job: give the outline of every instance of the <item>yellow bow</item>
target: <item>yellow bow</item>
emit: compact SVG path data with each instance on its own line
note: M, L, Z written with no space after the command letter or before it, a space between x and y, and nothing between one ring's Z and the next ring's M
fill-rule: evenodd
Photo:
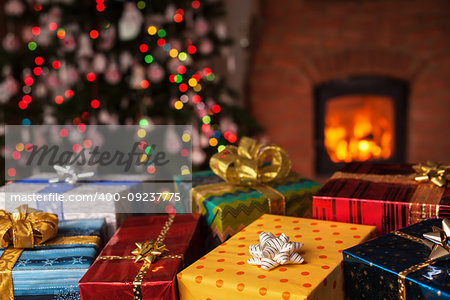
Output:
M416 172L415 180L419 182L427 182L429 181L440 187L446 186L446 180L448 179L449 175L447 172L450 167L449 165L442 165L432 161L428 161L425 165L422 164L414 165L413 168Z
M15 248L32 248L37 245L41 244L54 237L57 233L58 219L57 215L43 212L30 208L26 205L21 205L12 213L8 213L4 210L0 210L0 247L6 247L11 246Z
M284 214L284 196L273 188L266 184L278 181L286 177L289 173L291 166L291 162L285 151L279 146L272 144L264 145L258 144L256 140L246 137L242 137L238 147L234 146L228 146L222 151L213 155L210 160L210 167L215 173L227 182L234 185L251 186L265 194L269 200L269 208L272 214Z
M150 240L145 242L135 243L137 247L134 251L130 252L136 256L135 263L139 262L140 260L144 260L149 264L153 263L157 256L161 256L164 251L168 251L168 250L164 244L156 242L154 240Z

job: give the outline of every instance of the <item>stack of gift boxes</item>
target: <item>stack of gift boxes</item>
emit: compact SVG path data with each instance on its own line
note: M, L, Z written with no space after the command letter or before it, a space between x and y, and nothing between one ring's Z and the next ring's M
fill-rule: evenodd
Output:
M192 175L192 189L181 176L175 178L176 188L185 195L190 195L192 214L129 216L109 240L105 230L105 219L58 220L58 215L21 206L14 213L0 212L0 299L251 299L439 299L450 298L450 220L450 189L446 180L449 166L432 163L409 165L362 163L349 163L336 173L322 186L291 171L289 159L284 150L275 145L261 145L248 138L243 138L238 147L228 146L210 159L211 170Z

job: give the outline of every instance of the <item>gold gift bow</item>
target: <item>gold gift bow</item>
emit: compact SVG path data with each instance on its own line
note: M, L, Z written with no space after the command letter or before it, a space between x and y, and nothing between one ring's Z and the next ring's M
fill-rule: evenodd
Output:
M6 248L0 258L0 300L14 300L13 285L12 274L12 270L14 266L24 250L23 248L14 248L10 246ZM97 236L58 236L45 243L34 247L39 248L46 246L51 246L81 244L91 244L100 247L100 238Z
M220 187L224 187L228 184L235 185L252 187L258 190L268 198L269 212L273 214L285 215L285 196L267 184L278 181L286 177L289 173L291 166L291 162L285 151L279 146L272 144L264 145L258 144L256 140L246 137L242 137L239 143L238 147L232 145L226 146L224 150L213 155L210 160L210 167L214 173L223 179L226 183L219 183L195 187L193 190L193 200L195 193L203 193Z
M434 263L439 259L450 255L450 250L448 249L448 245L444 245L445 249L447 253L441 253L440 255L436 255L435 251L437 246L442 246L443 243L447 244L448 237L446 233L450 230L450 221L447 219L443 219L443 230L440 229L433 226L433 231L445 231L445 236L439 234L441 241L435 241L433 242L418 238L405 233L400 231L392 232L396 235L410 240L419 243L424 244L432 249L429 259L421 263L412 266L398 273L399 297L400 300L406 300L406 288L405 284L406 276L423 268L429 266ZM431 234L429 232L423 235L426 236Z
M37 245L41 244L54 237L57 233L58 219L57 215L49 213L45 213L32 208L29 208L28 205L20 205L13 213L9 213L4 210L0 210L0 247L6 247L11 246L15 248L32 248Z
M415 180L419 182L427 182L429 181L434 184L440 187L445 186L450 175L446 172L450 169L450 165L445 165L439 164L433 161L427 161L427 164L422 164L414 165L413 168L416 172Z
M135 300L141 300L143 296L141 287L144 276L146 275L151 265L147 259L138 272L138 273L133 281L133 294ZM165 248L163 241L165 238L174 221L175 217L174 215L170 215L168 219L164 225L154 244L157 245L161 248ZM138 249L135 249L130 256L100 256L96 258L99 260L129 260L127 259L138 261L140 253L138 245ZM159 256L160 259L175 258L184 259L183 253L178 255L163 255ZM153 261L155 257L149 257ZM143 243L135 243L138 244L145 244Z
M410 225L426 219L438 217L439 213L439 205L446 188L442 188L434 184L420 184L421 182L415 180L412 176L400 175L387 175L367 174L340 172L336 172L328 181L339 179L347 179L362 180L377 183L390 183L394 184L417 185L415 191L410 200L409 207L409 223ZM436 206L434 210L431 210L432 205Z

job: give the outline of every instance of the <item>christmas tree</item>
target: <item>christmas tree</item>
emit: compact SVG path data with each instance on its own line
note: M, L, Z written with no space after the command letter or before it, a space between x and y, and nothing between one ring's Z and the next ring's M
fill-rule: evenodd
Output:
M194 124L192 158L194 166L205 166L209 155L223 148L225 144L236 142L237 136L257 132L259 128L255 121L239 107L236 94L229 89L219 67L230 53L230 41L227 37L224 6L220 0L198 1L140 1L136 2L112 1L39 0L35 1L7 0L3 5L0 24L1 41L0 56L1 78L0 83L1 123L27 126L45 124Z

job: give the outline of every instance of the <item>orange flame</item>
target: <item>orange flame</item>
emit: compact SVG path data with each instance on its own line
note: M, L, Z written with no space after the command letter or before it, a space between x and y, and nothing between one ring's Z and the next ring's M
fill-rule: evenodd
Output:
M367 96L355 95L331 99L327 104L325 122L325 146L330 157L333 162L365 161L372 159L387 159L392 155L393 149L393 130L394 118L392 102L390 98L379 96Z

